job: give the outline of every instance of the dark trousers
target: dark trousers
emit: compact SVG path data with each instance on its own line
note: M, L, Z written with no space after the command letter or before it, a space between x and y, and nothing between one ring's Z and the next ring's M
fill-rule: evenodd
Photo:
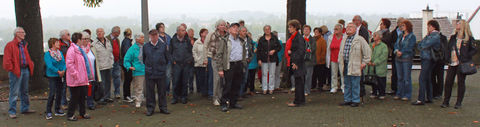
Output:
M131 89L130 88L133 77L131 69L130 71L124 68L122 68L124 73L123 91L123 96L125 100L127 97L131 97L131 91L130 93Z
M173 73L173 81L174 79L173 86L173 99L186 99L188 92L188 85L187 85L190 79L191 68L192 68L190 64L182 64L176 63L178 64L174 64L172 69Z
M248 71L247 86L246 86L244 91L248 90L246 89L248 88L250 92L255 92L255 75L257 71L256 70L258 69L249 69Z
M420 73L419 80L419 91L418 100L424 102L428 100L428 101L432 101L433 96L432 91L432 85L431 78L433 66L433 60L422 59L421 64L422 69ZM426 95L426 99L425 97Z
M103 97L99 100L101 101L105 101L106 99L110 99L111 93L112 77L112 71L111 69L107 69L105 70L101 70L100 72L102 80L102 85L100 85L101 88L99 89L103 90Z
M62 78L58 77L48 77L49 84L49 88L50 90L48 96L47 106L46 113L52 113L52 106L55 99L55 106L54 111L56 111L60 110L61 101L62 97L62 89L64 89L62 81Z
M433 97L441 97L442 95L444 83L444 64L441 62L436 62L434 67L433 68L432 79L433 93Z
M397 91L397 83L398 81L397 72L395 59L395 55L392 54L392 62L391 60L392 67L391 72L392 70L391 83L391 89L394 93L393 94L394 96Z
M230 105L235 105L237 102L239 92L241 83L243 78L243 69L244 71L243 63L241 62L230 62L230 68L228 71L224 71L225 80L226 82L223 87L222 97L221 100L221 104L222 106L226 106L227 102L228 101Z
M295 98L293 103L296 104L305 104L305 99L304 86L305 88L304 81L304 76L294 76L295 78Z
M73 116L75 111L78 106L79 108L79 115L83 116L86 114L85 107L86 88L88 86L79 86L77 87L69 87L70 89L71 94L71 98L70 102L68 106L68 110L67 115L68 117L72 117Z
M463 100L465 92L466 86L465 88L465 83L466 75L460 73L458 66L449 66L448 70L447 71L445 86L444 104L449 104L450 96L451 98L452 89L455 80L455 76L457 76L457 82L458 86L457 91L457 100L456 105L458 105L460 106Z
M386 82L386 77L377 77L377 84L372 86L373 91L372 95L379 96L385 96Z
M209 96L213 96L213 73L212 62L211 58L208 58L207 73L208 76L207 77L208 90L208 94Z
M208 89L207 82L208 84L207 75L207 68L205 67L195 67L196 79L196 85L198 90L200 90L200 92L203 96L207 96L208 94Z
M157 92L159 107L160 110L165 110L167 107L165 89L166 89L165 85L166 81L165 83L166 76L165 75L160 78L151 79L148 75L146 75L145 80L146 81L145 90L144 88L146 95L146 102L147 112L154 112L156 104L156 99L155 101L156 96L155 95L155 91L157 91Z
M316 65L315 64L314 69L312 76L312 80L311 89L317 88L317 84L319 87L320 88L321 88L323 84L322 83L320 79L322 79L319 77L322 77L321 69L320 65Z

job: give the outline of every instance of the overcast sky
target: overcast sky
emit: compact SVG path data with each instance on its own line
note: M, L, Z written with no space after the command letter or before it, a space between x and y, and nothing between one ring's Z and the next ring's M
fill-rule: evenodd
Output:
M403 14L418 13L420 9L424 9L427 4L438 13L447 13L464 12L471 14L480 4L480 0L401 0L401 2L397 0L307 0L307 13L316 15L347 14ZM178 14L194 17L204 15L209 15L234 11L258 11L283 15L286 13L286 0L149 0L150 16L169 16ZM42 17L59 16L87 15L97 17L110 17L125 16L131 18L135 18L140 16L140 0L104 0L100 8L88 8L83 5L83 0L40 0ZM0 18L15 19L14 0L0 0Z

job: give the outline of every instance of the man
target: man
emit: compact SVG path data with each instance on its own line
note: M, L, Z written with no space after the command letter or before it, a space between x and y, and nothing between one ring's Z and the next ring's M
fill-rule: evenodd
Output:
M212 70L214 72L212 78L213 76L213 104L217 106L221 104L220 103L219 101L222 95L222 87L219 85L224 83L223 78L220 78L218 74L218 70L216 62L217 60L213 57L216 55L217 51L217 45L220 44L227 43L228 39L227 26L226 22L221 19L216 22L215 27L216 28L215 32L212 32L207 35L205 42L207 54L207 57L212 60L211 61Z
M120 42L119 38L120 32L121 31L119 26L114 26L111 31L111 35L110 33L106 38L111 42L112 48L112 53L114 57L114 61L112 71L112 75L114 87L114 94L116 99L120 99L121 98L120 93L121 72L121 63L123 62L120 62Z
M245 47L247 56L246 61L244 68L243 80L242 80L240 89L239 94L239 98L237 99L241 100L244 98L248 97L246 95L245 97L246 88L248 73L248 66L247 66L253 56L252 57L253 51L253 46L254 46L252 41L253 41L248 35L248 31L246 27L242 26L239 22L240 25L239 30L239 37L241 40L242 41L246 43L244 43Z
M246 66L246 56L245 41L241 41L238 36L238 29L240 25L237 23L233 23L229 29L229 35L227 43L219 43L216 45L217 51L214 57L215 57L217 65L218 73L219 77L224 77L226 82L223 86L223 90L221 102L221 111L225 112L229 110L229 108L236 109L240 109L243 107L237 103L238 93L240 89L240 85L242 81L244 70L244 66ZM228 105L226 104L228 100Z
M360 15L355 15L353 19L352 20L353 23L357 26L356 29L356 35L360 35L362 37L366 40L369 40L369 35L368 28L362 25L363 20L362 19Z
M193 93L194 89L193 84L194 74L195 74L193 66L194 63L192 61L192 67L189 71L190 77L189 75L188 83L189 93ZM195 34L193 29L191 28L190 27L187 31L187 34L189 39L192 46L192 48L194 44L197 39L197 38L194 37L194 33ZM201 92L200 91L197 84L197 92Z
M370 62L371 50L366 40L356 33L356 28L359 28L353 23L348 23L346 33L347 36L343 38L341 43L338 60L340 68L340 72L344 74L345 84L344 102L340 104L341 106L350 105L351 107L355 107L359 106L360 100L360 79L362 74L362 70L366 65L366 63Z
M105 105L106 103L110 103L114 101L110 98L111 94L111 86L112 70L114 61L114 57L112 53L112 46L109 40L105 39L104 35L105 33L103 28L98 28L97 30L96 28L96 33L97 37L92 44L92 45L96 50L96 58L97 64L99 68L102 81L100 87L100 91L103 91L103 95L98 104Z
M393 51L394 47L395 42L396 43L398 37L402 32L399 28L399 27L401 23L404 19L403 17L399 17L397 20L397 24L396 28L392 31L390 33L391 38L390 36L391 41L388 41L391 43L385 42L387 45L390 51L391 51L389 57L391 58L392 68L391 85L391 91L387 92L385 94L396 95L397 89L397 81L398 81L396 65L396 57L394 57L395 55ZM387 30L389 28L388 26Z
M157 93L159 104L160 113L166 114L170 114L167 108L165 89L166 67L171 58L170 59L170 54L168 51L168 45L164 42L159 42L159 36L157 30L149 30L149 38L152 40L148 43L144 44L143 48L142 53L143 62L145 66L145 74L146 86L145 90L146 100L146 105L147 109L146 116L151 116L154 112L156 103L155 96L155 90Z
M193 66L193 59L192 48L193 48L190 42L189 38L186 34L186 31L184 26L181 25L177 27L177 31L175 35L173 35L171 42L170 48L170 53L172 57L173 65L173 98L171 102L171 104L176 104L180 99L181 103L186 104L187 102L188 87L187 84L188 83L191 69Z
M60 31L60 49L65 59L66 57L67 51L71 44L72 43L71 38L69 31L65 29L65 30ZM62 93L62 99L61 101L62 109L67 109L68 105L67 107L68 102L66 98L67 98L66 93L66 82L63 82ZM62 80L65 81L66 81L66 79ZM61 114L63 114L62 112Z
M172 37L165 32L165 27L164 23L157 23L155 27L156 27L156 29L159 33L159 41L168 45L170 45L171 38ZM171 78L172 74L172 64L169 60L168 66L167 64L166 77L166 94L168 95L170 91Z
M9 82L10 86L9 97L9 107L8 114L9 112L9 117L13 119L17 117L16 114L16 110L17 98L20 97L21 103L21 113L23 114L34 113L34 110L29 109L29 105L28 87L29 77L33 75L34 64L30 57L27 47L27 42L25 41L25 37L26 33L22 27L17 27L14 31L14 38L12 41L8 42L4 49L3 63L3 67L9 74Z

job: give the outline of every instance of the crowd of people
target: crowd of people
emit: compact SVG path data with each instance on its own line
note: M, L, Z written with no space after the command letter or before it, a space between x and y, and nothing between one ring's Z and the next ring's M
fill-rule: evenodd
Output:
M160 113L169 114L166 96L172 95L171 104L187 104L189 94L195 91L193 84L202 96L212 100L213 105L220 106L220 110L224 112L234 109L243 109L238 101L256 94L255 79L261 83L259 94L271 94L280 89L282 68L286 68L283 74L285 81L290 81L288 90L294 92L295 100L287 105L293 107L305 105L305 98L316 88L335 94L340 90L345 100L339 105L355 107L359 106L366 94L365 85L373 86L369 98L384 100L387 94L392 94L394 100L408 101L412 99L412 88L411 71L416 48L420 52L421 66L418 97L411 105L423 105L441 97L444 89L444 99L441 107L448 108L455 76L458 81L458 94L455 108L460 109L465 92L465 80L467 75L473 74L465 71L469 67L473 67L472 58L476 51L469 25L464 19L457 22L455 32L448 41L444 33L440 33L440 25L435 19L428 22L428 35L417 44L410 20L398 17L396 29L389 31L391 23L390 19L381 19L380 30L372 33L360 16L356 15L349 24L340 19L331 32L326 26L313 28L313 36L311 36L312 29L311 25L303 25L296 19L288 21L288 38L284 44L269 24L263 27L264 34L259 39L254 39L242 20L237 23L230 23L220 19L216 22L214 31L210 32L203 27L199 32L199 38L194 38L195 32L184 24L178 26L173 36L166 33L164 23L159 23L145 35L141 33L133 34L131 29L127 28L123 31L124 39L120 42L121 29L117 26L113 27L110 34L105 36L105 29L96 28L96 38L92 38L92 32L88 29L70 34L69 30L62 30L58 38L49 38L48 43L49 50L44 54L45 74L49 84L48 100L46 104L45 119L51 119L55 116L67 116L67 120L74 121L78 120L74 114L77 108L82 119L89 119L86 109L95 110L96 105L105 105L119 98L128 103L133 103L137 109L145 105L147 117L153 115L158 101ZM9 100L10 107L8 111L10 118L16 118L16 103L19 96L21 101L21 113L31 113L36 112L29 108L28 85L29 78L33 73L34 64L30 58L25 39L26 34L22 27L17 27L14 32L14 39L6 45L3 60L3 68L9 72L10 91ZM388 63L390 57L392 66L391 91L386 91ZM443 67L448 64L446 80L443 79ZM120 85L123 80L123 91L120 91ZM146 35L150 40L144 40Z

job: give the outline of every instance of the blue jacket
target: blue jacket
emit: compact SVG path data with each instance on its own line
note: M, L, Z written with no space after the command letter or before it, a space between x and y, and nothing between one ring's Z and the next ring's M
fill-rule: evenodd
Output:
M248 64L248 68L249 70L253 69L257 69L258 65L257 57L256 53L252 52L252 57L250 63ZM254 51L257 47L258 46L257 42L253 41L252 42L254 46L253 45L253 50L251 51Z
M279 42L281 46L281 50L277 53L279 62L280 64L284 55L284 49L285 45L283 44L281 40L279 40Z
M145 78L150 79L158 79L164 77L166 73L167 63L172 60L171 59L170 54L168 50L167 44L159 41L155 46L150 42L144 44L143 51L143 62L145 66Z
M416 41L416 37L413 33L409 33L405 38L404 40L403 38L403 34L405 33L402 33L398 38L394 46L394 53L396 54L397 50L398 51L402 52L402 56L399 56L401 57L396 59L403 60L411 60L413 57L415 53L414 48L415 50Z
M433 48L437 50L440 49L441 44L440 40L440 36L438 30L437 32L433 32L428 35L418 44L417 49L420 50L420 58L423 59L429 60L432 59L431 48Z
M192 64L193 66L193 62L194 62L192 50L193 46L190 42L190 39L185 34L185 38L184 36L183 41L181 41L178 39L176 34L172 37L170 47L170 51L172 58L172 62L174 62L177 64Z
M49 51L44 54L44 59L46 67L46 76L49 77L59 77L58 71L62 71L66 70L66 65L65 60L62 53L62 56L61 54L62 59L61 61L57 61L51 56Z
M124 57L124 64L123 64L126 70L130 71L129 69L130 67L134 67L135 69L132 74L134 76L140 76L145 75L145 66L138 58L140 51L139 43L136 43L130 47L126 53Z

